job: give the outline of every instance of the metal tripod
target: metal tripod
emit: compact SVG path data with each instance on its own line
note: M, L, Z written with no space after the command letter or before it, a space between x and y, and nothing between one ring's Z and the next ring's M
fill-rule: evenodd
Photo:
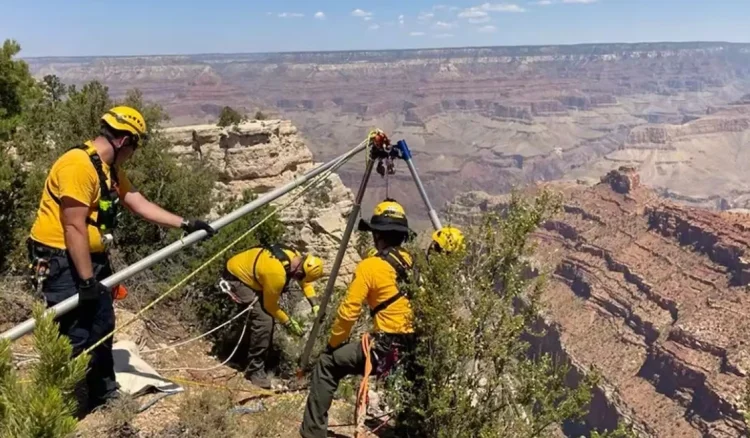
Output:
M371 144L366 168L358 189L352 209L333 265L320 306L321 311L317 315L303 351L298 372L298 377L302 376L309 363L309 358L321 325L325 319L327 312L327 307L330 300L343 258L349 243L354 226L360 215L361 205L374 165L378 162L378 170L383 177L385 172L393 173L392 166L382 166L383 160L401 159L405 161L422 199L427 209L432 225L436 231L443 227L427 195L412 159L411 153L406 142L402 139L392 146L386 136L379 145L376 141Z

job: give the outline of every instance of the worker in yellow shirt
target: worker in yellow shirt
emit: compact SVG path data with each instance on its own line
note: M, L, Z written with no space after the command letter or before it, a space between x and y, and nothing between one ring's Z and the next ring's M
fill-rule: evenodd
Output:
M347 375L357 374L363 375L366 357L360 342L345 343L366 302L372 316L374 325L372 348L373 368L381 368L391 358L394 351L407 352L414 348L414 337L412 325L413 315L408 298L399 291L398 282L409 280L413 259L401 246L408 238L410 232L406 215L402 206L393 200L387 199L376 206L370 221L359 220L359 230L372 232L377 254L362 260L357 266L350 286L338 309L326 351L322 354L313 371L303 422L299 431L303 438L323 438L327 436L328 411L340 381Z
M119 105L106 112L101 118L99 136L67 151L52 165L44 185L38 210L27 242L33 277L36 286L43 294L49 307L79 293L79 306L59 318L60 332L70 339L74 356L96 343L115 328L112 290L99 282L112 274L107 251L113 240L112 232L117 226L119 204L123 205L133 213L153 223L163 226L183 229L190 233L204 229L210 236L216 232L207 224L199 220L186 220L149 201L132 185L121 167L147 139L147 128L143 116L135 109ZM80 413L88 411L119 395L115 377L111 338L92 351L86 378L89 400L80 400Z
M313 315L317 315L319 308L319 301L312 283L323 276L323 263L320 258L310 254L304 256L294 249L282 244L278 244L265 247L255 247L234 256L228 260L220 284L221 289L229 294L235 302L242 304L254 304L248 319L249 343L245 373L254 385L267 389L272 386L265 371L265 359L273 338L274 319L293 335L301 337L304 333L299 322L290 317L279 306L279 300L282 293L286 291L291 280L299 282L303 292L311 306Z

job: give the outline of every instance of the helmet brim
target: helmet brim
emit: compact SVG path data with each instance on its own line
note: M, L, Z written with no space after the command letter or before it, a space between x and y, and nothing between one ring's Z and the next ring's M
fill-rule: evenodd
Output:
M365 219L360 219L358 226L358 231L387 231L400 232L404 233L411 234L412 232L407 225L400 224L394 223L388 223L374 224L369 221L363 220Z

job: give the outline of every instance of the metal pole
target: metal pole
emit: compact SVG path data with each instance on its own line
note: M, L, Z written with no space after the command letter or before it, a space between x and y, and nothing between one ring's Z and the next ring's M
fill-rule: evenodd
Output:
M349 159L363 150L368 146L365 142L348 152L322 165L310 170L294 180L266 194L211 223L212 227L217 230L227 225L282 196L332 167L341 161ZM169 245L103 280L102 284L109 287L116 285L138 273L169 257L182 249L199 241L207 235L205 231L199 230ZM0 339L5 338L13 341L35 330L36 320L32 318L0 334ZM77 307L79 300L78 294L69 298L48 309L46 313L52 313L57 317L62 315Z
M298 375L307 367L310 355L317 336L317 333L326 315L327 306L333 291L335 282L353 230L354 226L357 221L365 191L373 168L375 163L375 159L369 159L355 199L354 205L351 212L332 268L320 306L321 310L315 320L307 341L301 358L300 367Z
M405 161L425 205L428 211L430 219L435 230L440 230L442 226L436 212L432 206L425 189L418 174L412 159L411 153L404 139L397 142L397 147L401 153L401 158Z

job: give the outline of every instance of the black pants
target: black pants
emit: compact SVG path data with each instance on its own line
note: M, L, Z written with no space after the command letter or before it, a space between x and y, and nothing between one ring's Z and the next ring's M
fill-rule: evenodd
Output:
M273 339L274 327L274 320L272 316L266 312L263 306L263 299L262 294L251 289L241 281L230 274L225 273L224 277L237 292L244 297L259 296L248 316L246 330L248 338L248 348L246 358L246 365L245 373L249 375L264 369L267 356Z
M305 438L323 438L327 436L328 413L335 393L341 380L348 375L363 375L364 371L366 358L360 342L346 343L332 352L322 354L313 371L310 386L310 390L305 409L303 422L300 428L300 434ZM371 343L371 353L370 357L374 374L379 364L378 358L385 358L395 343L403 355L407 355L414 347L414 340L413 335L399 335L375 334Z
M97 300L80 301L78 306L58 319L60 333L70 339L73 349L72 353L75 357L115 329L115 317L112 294L102 294ZM112 349L112 337L92 351L86 376L86 384L88 391L88 405L81 406L81 410L89 410L102 404L115 394L118 388L115 376ZM48 277L42 285L42 291L49 308L76 294L81 280L78 275L73 263L68 255L59 253L51 254L47 253L50 271ZM107 255L103 254L91 254L95 277L100 281L113 274Z

